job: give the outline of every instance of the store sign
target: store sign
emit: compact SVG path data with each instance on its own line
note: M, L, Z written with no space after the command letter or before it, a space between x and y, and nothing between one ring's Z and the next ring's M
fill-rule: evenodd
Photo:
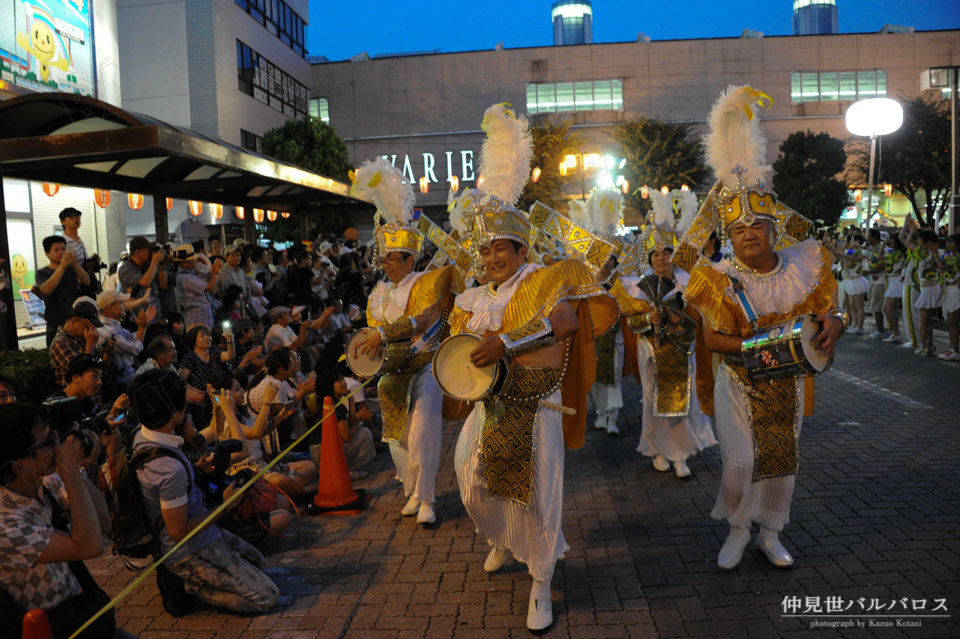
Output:
M438 165L436 156L432 153L421 153L422 157L412 156L422 172L415 174L410 155L404 155L402 162L398 163L399 156L395 154L381 156L394 166L401 169L404 177L412 184L416 184L421 176L426 178L428 183L436 183L441 182L437 175L445 176L444 181L448 183L456 176L460 182L472 182L476 179L473 150L463 150L459 151L446 151L441 158L441 166Z
M4 80L38 92L62 92L94 96L93 49L89 4L89 0L0 0L0 15L9 16L9 29L0 29L0 74Z

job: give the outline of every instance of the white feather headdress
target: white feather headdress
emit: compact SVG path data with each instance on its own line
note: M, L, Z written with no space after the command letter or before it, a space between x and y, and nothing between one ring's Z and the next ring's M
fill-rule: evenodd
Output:
M738 189L737 175L732 173L738 165L744 168L744 178L751 183L759 179L767 181L773 168L766 162L766 140L760 130L759 121L754 115L758 106L769 106L763 102L770 100L769 96L748 86L729 86L720 96L708 115L708 132L704 137L706 163L711 166L718 180L726 187L732 189Z
M621 229L623 196L619 189L609 188L611 189L599 189L592 192L587 201L587 206L591 223L587 228L593 233L604 236L610 236L617 235Z
M673 196L669 192L665 195L659 191L654 191L650 193L650 198L652 205L653 218L652 223L658 227L673 230L675 227L675 220L673 204Z
M448 198L448 206L449 220L453 231L457 232L460 240L467 236L471 224L471 220L479 194L478 190L470 189L465 189L460 195L456 195L451 189L451 194Z
M680 214L676 224L677 233L681 235L685 233L697 215L700 205L699 200L695 192L691 190L686 191L675 189L671 193L677 204Z
M351 193L374 203L384 220L406 226L412 221L412 211L416 200L412 185L405 180L401 172L387 160L381 157L373 160L367 160L355 171Z
M486 110L481 127L487 136L482 146L479 167L483 180L482 189L485 193L497 197L508 206L515 206L530 174L530 165L533 154L533 142L527 119L524 115L517 116L503 104L496 104Z
M593 232L592 221L588 204L589 200L585 202L581 200L571 200L569 203L569 212L568 216L571 221Z

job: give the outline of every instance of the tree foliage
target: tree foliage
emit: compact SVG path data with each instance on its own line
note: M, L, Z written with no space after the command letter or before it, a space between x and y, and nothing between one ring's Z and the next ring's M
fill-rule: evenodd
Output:
M951 158L950 153L951 137L950 106L937 94L932 93L911 98L901 95L904 114L903 124L899 130L878 140L877 165L874 184L889 183L909 200L919 222L933 227L936 218L945 215L949 206L948 194L951 184ZM851 158L845 177L850 184L868 184L870 144L867 138L853 138L847 141L847 154ZM926 220L921 218L918 197L922 192L926 203Z
M809 219L818 221L820 226L835 226L848 202L847 186L835 177L843 171L847 157L843 141L832 137L826 133L816 134L809 130L791 133L780 146L778 159L774 163L773 187L779 200Z
M283 126L267 131L262 138L261 147L264 154L317 174L345 182L349 180L348 174L351 168L347 146L332 126L315 117L307 117L302 119L289 119ZM309 238L321 233L339 234L351 225L353 217L349 212L335 210L335 202L317 202L300 209L308 215L309 225ZM258 233L274 242L300 241L300 229L297 214L287 219L280 217L274 222L267 221L257 226Z
M684 183L694 190L707 179L709 174L698 132L692 124L667 122L662 120L642 116L638 118L623 121L616 124L612 136L619 146L626 163L622 173L629 182L632 191L625 199L627 204L644 212L643 201L640 194L640 187L646 185L653 189L658 189L665 185L671 188L680 188Z
M559 168L565 154L579 147L582 143L582 134L570 131L571 122L544 120L530 126L534 144L534 151L531 168L541 168L541 174L538 181L528 180L518 202L518 208L526 210L538 200L555 209L562 200L562 188L567 182L569 178L561 176Z

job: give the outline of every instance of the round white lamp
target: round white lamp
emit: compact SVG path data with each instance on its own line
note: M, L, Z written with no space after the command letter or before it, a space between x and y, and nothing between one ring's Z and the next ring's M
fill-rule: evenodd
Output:
M903 120L903 108L897 101L887 98L874 98L856 102L848 108L845 119L848 130L854 135L871 137L870 166L866 210L866 219L870 220L870 209L872 202L873 180L877 136L893 133L901 127ZM861 222L861 215L858 207L857 212L857 225L859 229Z

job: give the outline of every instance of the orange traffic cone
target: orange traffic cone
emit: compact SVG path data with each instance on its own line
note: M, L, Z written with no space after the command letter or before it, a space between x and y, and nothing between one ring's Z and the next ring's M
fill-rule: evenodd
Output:
M367 501L366 490L353 490L337 419L334 410L334 399L326 396L323 403L323 418L320 458L320 477L317 494L313 501L313 505L307 507L304 512L311 514L355 514L364 509Z
M44 611L40 609L35 609L27 612L23 619L23 626L22 639L52 639L53 633L47 617Z

